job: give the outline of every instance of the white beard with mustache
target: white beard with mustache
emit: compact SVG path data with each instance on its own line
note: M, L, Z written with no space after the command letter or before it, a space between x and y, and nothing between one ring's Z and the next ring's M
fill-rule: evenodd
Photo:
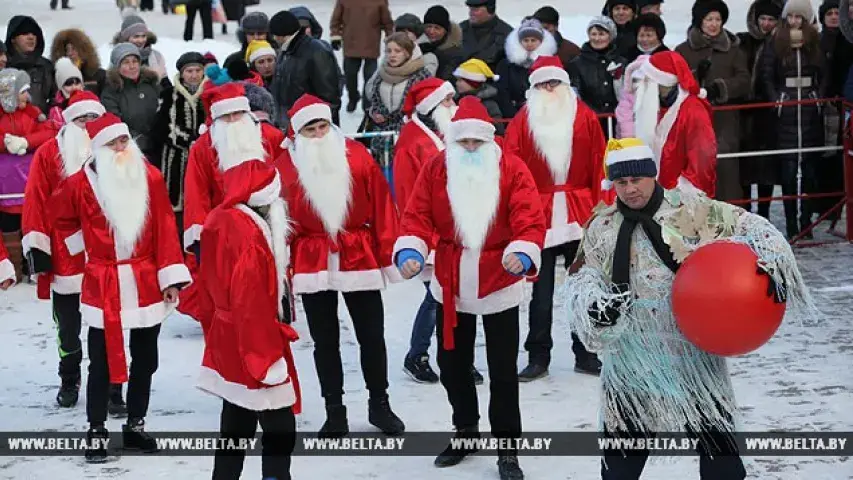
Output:
M494 142L485 143L475 153L481 160L475 163L468 161L469 153L456 142L450 142L446 148L447 189L451 210L458 235L462 241L464 247L475 250L481 250L496 213L500 198L500 163L501 151Z
M552 92L542 89L531 89L527 99L528 117L528 125L537 149L545 159L548 165L556 184L565 184L570 166L573 146L574 124L577 111L577 99L574 93L568 85L562 84Z
M97 198L113 234L118 260L127 259L132 256L136 243L143 231L147 220L149 207L149 196L147 176L147 162L135 142L131 140L123 152L117 153L106 147L99 148L94 152L96 175Z
M84 163L91 155L91 151L90 147L91 141L86 130L71 122L65 124L59 134L58 139L59 150L64 174L67 178L80 170Z
M328 233L334 236L342 229L348 214L352 190L350 166L347 159L345 137L333 126L328 134L321 139L309 138L297 134L291 152L292 158L308 201L322 221Z
M215 121L211 129L211 139L218 156L220 172L246 161L255 159L266 160L267 153L263 145L262 129L260 123L256 123L252 117L247 113L240 120L230 123L220 120Z
M656 132L660 107L660 102L657 84L656 84L647 79L641 81L636 90L634 107L635 133L636 137L645 143L649 147L654 149L654 145L656 138ZM660 160L655 159L656 163Z
M439 134L446 139L448 130L453 117L458 109L456 105L450 107L446 107L439 104L430 115L435 124Z

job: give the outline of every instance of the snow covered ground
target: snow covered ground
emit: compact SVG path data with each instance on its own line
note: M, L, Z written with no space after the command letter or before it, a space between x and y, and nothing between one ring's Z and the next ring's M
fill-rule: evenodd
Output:
M730 362L746 430L853 431L853 295L853 247L845 245L798 251L801 265L824 308L826 317L805 323L789 318L774 339L757 352ZM0 431L31 430L83 431L86 427L83 395L76 409L62 410L55 406L57 353L49 303L36 301L34 287L23 284L0 296L0 346L6 352L0 365ZM151 431L216 430L221 402L193 388L202 350L202 334L197 324L184 316L173 316L164 323L160 341L160 370L155 374L148 426ZM521 387L522 420L526 431L593 430L597 419L598 379L574 374L564 313L558 307L554 355L550 377ZM399 370L407 348L411 323L423 294L423 287L414 281L392 286L384 293L391 403L411 431L438 431L450 429L450 410L442 387L414 384ZM80 458L6 458L0 458L0 478L18 480L104 478L135 480L209 478L213 459L196 457L157 458L127 457L103 466L86 466ZM431 458L301 457L293 459L293 478L400 479L497 479L494 458L484 456L471 459L452 469L434 470ZM34 15L49 38L61 28L82 27L94 38L104 59L108 58L108 43L121 22L113 0L71 0L75 11L49 11L47 0L1 0L0 26L15 14ZM853 462L848 458L766 457L749 461L750 478L786 480L828 480L853 479ZM186 45L182 40L183 18L154 12L143 15L161 39L157 46L172 64L185 49L211 50L221 59L238 47L233 35ZM302 338L294 347L303 387L304 411L298 420L298 429L316 431L325 418L312 358L312 344L303 318L295 325ZM341 307L342 344L351 430L370 431L355 339L347 313ZM529 479L598 479L599 460L592 457L525 457L520 460ZM553 1L564 17L562 31L580 44L588 17L598 13L603 0L582 1ZM664 5L669 34L665 40L671 47L682 40L690 19L691 0L668 0ZM668 465L648 465L644 479L698 479L698 461L685 457ZM498 14L514 25L545 2L498 1ZM410 11L421 16L431 2L390 0L394 16ZM731 0L730 30L742 31L748 0ZM334 2L330 0L311 0L306 3L326 26ZM465 18L464 0L443 2L457 21ZM260 458L247 459L244 478L260 478ZM294 4L278 0L264 0L260 9L270 14ZM480 389L483 430L487 430L488 379ZM486 372L482 335L477 342L477 367ZM361 117L358 113L345 116L345 127L352 129ZM121 421L110 420L108 429L119 432ZM526 311L522 311L522 338L526 333Z

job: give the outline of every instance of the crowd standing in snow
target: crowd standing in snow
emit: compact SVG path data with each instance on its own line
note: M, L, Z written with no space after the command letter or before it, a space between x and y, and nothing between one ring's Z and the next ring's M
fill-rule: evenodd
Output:
M88 323L89 364L86 399L90 438L104 438L107 413L127 417L124 446L152 452L156 446L144 427L161 322L176 307L202 324L206 340L200 388L223 398L222 435L252 435L259 422L265 432L264 478L287 480L301 395L289 344L299 339L290 325L297 295L305 308L327 420L318 434L334 438L348 434L337 310L340 291L353 320L367 389L369 422L390 436L404 433L405 425L390 407L381 291L389 283L416 277L426 285L403 368L415 381L445 385L458 437L479 437L476 385L484 381L473 365L476 316L484 316L492 434L512 438L522 433L518 385L547 376L551 358L556 266L561 256L568 270L577 255L597 258L578 273L592 285L613 249L606 217L620 215L645 227L654 211L595 210L595 205L638 196L657 205L681 206L664 189L707 201L749 198L753 184L764 198L779 184L784 194L840 191L841 155L837 152L717 160L718 152L839 145L845 120L837 107L823 104L713 113L712 106L846 96L853 101L853 9L848 0L825 0L816 13L808 0L753 0L747 16L747 32L736 34L724 28L730 14L724 0L696 0L686 42L667 48L664 0L609 0L587 28L588 41L579 47L561 35L559 9L543 5L514 26L500 19L496 0L466 0L470 17L458 23L441 4L393 18L387 0L337 0L327 29L302 5L274 15L245 10L246 0L187 0L184 40L192 40L196 12L200 14L204 38L213 38L213 22L239 21L240 48L221 62L210 53L187 51L176 61L177 75L169 79L156 35L135 10L154 10L153 0L117 0L123 16L105 69L87 32L71 28L56 33L47 59L43 31L32 16L14 15L0 44L0 194L25 192L24 198L0 198L0 289L36 274L38 298L51 299L59 334L59 406L74 407L81 384L81 321ZM612 356L599 357L599 328L614 326L619 315L641 318L622 301L575 315L572 345L577 371L598 376ZM820 200L784 200L787 238L833 206ZM705 367L720 410L712 434L727 430L732 411L726 379L712 358ZM524 369L516 371L522 282L534 279ZM342 107L365 111L360 132L394 132L359 142L345 137L338 127ZM609 430L650 426L633 405L606 405ZM213 478L239 478L243 458L217 454ZM499 451L498 467L502 479L524 478L515 451ZM643 463L620 464L611 457L603 478L638 478ZM700 410L673 403L672 428L700 424ZM447 448L434 463L453 466L473 451ZM440 377L431 369L428 350L436 332ZM740 461L725 464L723 478L744 478ZM376 159L392 158L392 178L385 178ZM124 357L122 330L130 330L130 369ZM86 451L91 462L106 461L106 450ZM758 202L758 214L769 216L769 202ZM575 287L576 298L590 299L590 291ZM647 179L630 188L624 178ZM128 383L126 405L120 385ZM630 401L649 401L639 392Z

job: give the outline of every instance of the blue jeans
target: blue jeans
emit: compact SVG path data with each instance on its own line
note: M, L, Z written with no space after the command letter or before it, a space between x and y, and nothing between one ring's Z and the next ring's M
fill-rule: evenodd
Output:
M408 359L415 359L423 355L428 355L428 350L430 346L432 337L435 331L436 323L436 314L437 302L432 295L429 287L431 282L425 282L426 294L419 308L414 321L410 343L410 349L406 357Z

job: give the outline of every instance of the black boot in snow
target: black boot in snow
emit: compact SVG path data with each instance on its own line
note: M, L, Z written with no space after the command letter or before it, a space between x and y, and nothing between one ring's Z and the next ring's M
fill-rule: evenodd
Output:
M109 390L108 409L109 414L115 418L123 418L127 416L127 408L122 396L122 384L110 384Z
M61 386L57 395L56 400L59 406L65 408L69 408L75 406L78 401L80 385L80 377L73 377L71 378L63 379Z
M124 450L139 450L145 453L154 453L158 451L157 443L153 437L144 430L144 419L140 418L129 418L127 424L122 426L123 446Z
M327 418L318 433L318 438L340 438L346 436L349 432L346 408L344 405L326 405Z
M404 372L415 381L419 383L439 383L439 376L434 372L429 363L429 355L422 355L417 358L411 358L407 356L404 361Z
M592 353L585 354L587 355L576 356L574 371L580 373L596 376L600 376L601 367L601 363L596 354Z
M403 422L391 409L387 394L381 397L369 399L369 423L380 429L385 434L391 436L401 435L405 430L405 426Z
M107 462L108 458L106 446L110 434L101 423L100 425L91 425L87 433L87 447L84 454L87 463L98 464ZM98 445L94 445L97 441Z
M543 364L543 363L531 361L518 375L520 382L529 382L546 377L549 373L548 367Z
M478 448L454 448L452 442L447 448L438 455L434 461L435 466L441 468L454 466L460 463L465 457L478 451ZM480 437L478 426L458 428L453 438L460 439L479 439Z
M499 453L499 457L497 463L501 480L524 480L524 475L519 465L517 455L513 453Z

